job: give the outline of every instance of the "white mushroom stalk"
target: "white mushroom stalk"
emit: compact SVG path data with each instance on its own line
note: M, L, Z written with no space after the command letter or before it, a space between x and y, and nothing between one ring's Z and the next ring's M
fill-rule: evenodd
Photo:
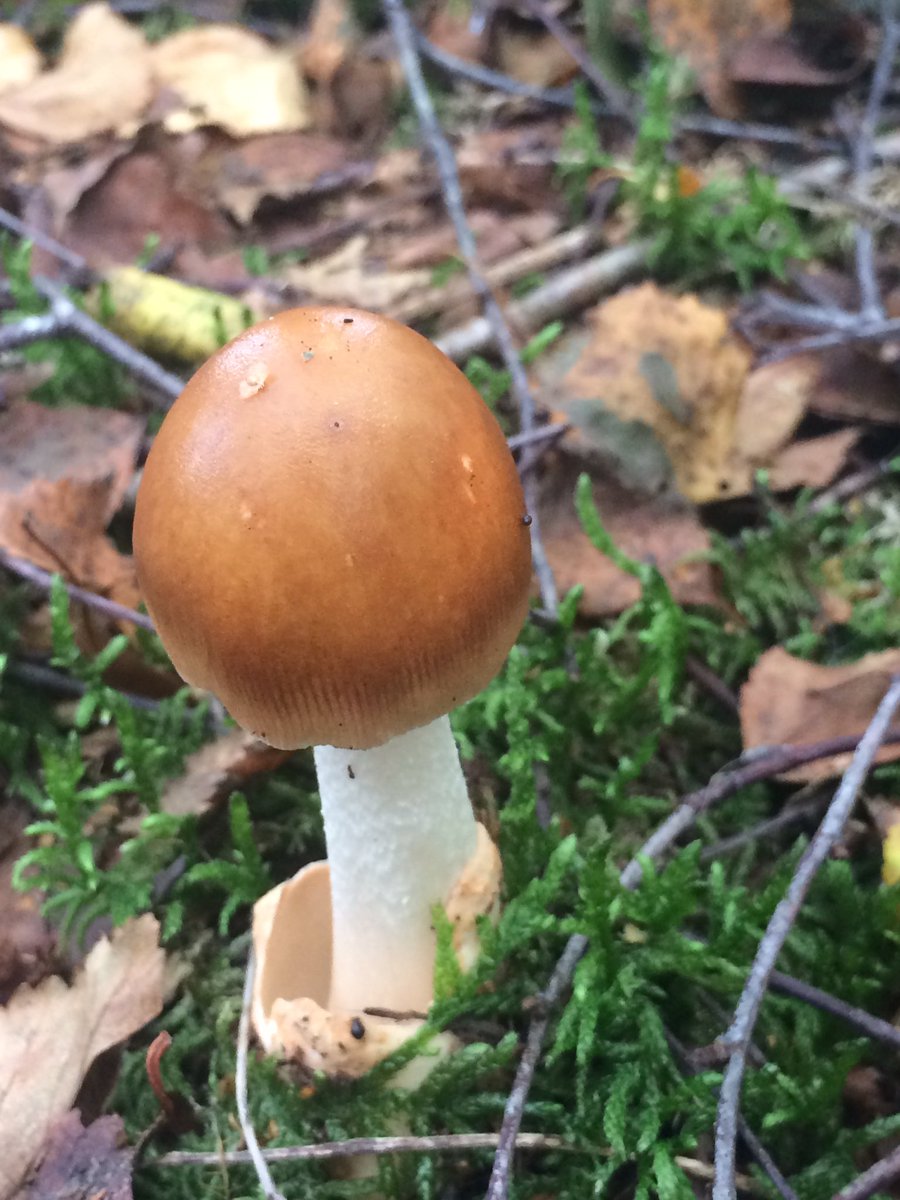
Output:
M477 830L448 717L442 717L428 725L403 734L371 750L350 750L324 746L315 750L332 890L332 966L330 1008L334 1011L359 1011L367 1007L426 1012L433 998L434 933L431 922L432 905L445 902L476 850Z

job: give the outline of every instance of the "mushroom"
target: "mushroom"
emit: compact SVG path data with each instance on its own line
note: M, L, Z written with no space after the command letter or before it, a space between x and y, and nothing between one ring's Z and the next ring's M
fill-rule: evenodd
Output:
M329 899L331 934L318 948L311 1001L357 1040L354 1016L370 1009L423 1012L433 999L433 904L454 906L461 929L496 903L500 866L493 844L475 820L447 713L482 689L499 669L526 616L531 568L529 527L517 473L497 421L462 373L424 337L388 318L345 307L288 310L244 332L200 367L166 416L147 461L136 504L134 547L145 602L174 665L185 681L217 694L239 724L280 749L313 745L328 851L327 884L307 867L294 881L294 893ZM257 1027L267 1048L284 1048L286 1028L299 1023L292 964L269 954L253 1009ZM256 925L272 937L296 906L285 886L259 904ZM472 958L472 940L460 931L459 953ZM310 947L293 937L293 955L303 957Z

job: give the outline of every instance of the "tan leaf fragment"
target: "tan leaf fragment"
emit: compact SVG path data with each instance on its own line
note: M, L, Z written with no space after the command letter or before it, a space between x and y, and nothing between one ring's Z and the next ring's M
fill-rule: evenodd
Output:
M60 571L74 582L99 591L133 608L139 598L131 560L119 553L104 531L121 504L133 474L136 456L144 428L144 420L129 414L82 406L53 409L23 400L0 414L0 546L50 571Z
M7 23L0 23L0 94L27 84L40 73L43 63L41 54L27 33L19 26Z
M648 14L652 30L669 52L684 57L696 75L702 91L713 110L722 116L735 117L741 114L740 96L729 75L729 59L743 41L761 36L783 33L791 23L791 0L648 0Z
M263 38L236 26L210 25L199 28L183 30L164 39L151 49L152 68L158 84L175 92L179 102L163 119L164 127L173 133L185 133L204 125L215 125L235 137L301 130L311 122L305 88L290 54L269 45Z
M718 499L727 488L722 476L733 445L739 401L751 358L746 347L730 333L726 314L690 296L676 297L650 283L623 290L588 313L590 340L561 383L565 395L591 402L621 422L637 423L652 431L670 459L680 493L697 503ZM559 407L568 418L570 401L563 399Z
M164 954L158 943L159 923L149 914L132 921L94 947L70 987L58 976L47 978L37 988L21 987L0 1014L0 1145L0 1200L9 1200L43 1150L51 1126L70 1109L90 1065L98 1055L128 1038L162 1011Z
M175 815L201 815L209 810L231 790L258 774L276 769L290 756L290 752L275 749L245 730L233 729L217 740L204 746L187 759L183 775L167 784L160 802L161 811Z
M305 265L288 267L277 275L295 290L302 302L337 303L351 304L378 312L385 310L414 291L423 288L431 282L432 272L422 269L399 271L374 271L367 259L368 240L363 234L350 239L330 255Z
M894 675L900 671L900 650L872 653L851 664L840 666L822 666L794 657L779 646L764 653L753 668L740 694L740 714L744 749L775 744L803 744L849 735L863 735ZM797 782L817 782L842 774L852 755L848 753L815 761L785 773L782 777ZM876 759L877 763L900 759L900 745L882 747Z
M58 64L27 83L0 95L0 123L17 132L57 145L79 141L108 132L127 134L134 131L153 94L149 49L141 33L103 3L92 3L80 10L67 30Z
M676 600L682 604L718 604L713 570L703 556L709 549L709 538L690 505L660 497L649 499L626 489L607 475L594 480L594 499L603 523L618 547L635 561L653 561L666 579ZM579 468L563 457L545 476L541 502L542 533L547 555L562 593L579 584L585 588L580 608L582 615L593 618L617 614L639 600L640 586L635 578L621 570L589 541L576 515L573 500Z

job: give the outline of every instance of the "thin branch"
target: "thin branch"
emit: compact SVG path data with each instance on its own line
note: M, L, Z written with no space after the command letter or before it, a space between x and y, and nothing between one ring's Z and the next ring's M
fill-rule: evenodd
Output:
M781 1171L766 1148L741 1115L738 1121L738 1129L741 1137L750 1153L772 1182L784 1200L799 1200L798 1195Z
M337 1158L404 1153L454 1153L475 1150L494 1150L499 1143L499 1134L452 1134L422 1136L366 1137L260 1150L260 1154L266 1163L328 1160ZM250 1150L213 1152L173 1151L144 1164L149 1167L199 1166L231 1166L253 1164ZM556 1136L537 1134L522 1134L518 1146L526 1150L581 1153L596 1153L595 1149L577 1147Z
M459 175L452 149L439 123L425 79L416 43L415 28L402 0L384 0L384 7L417 115L422 135L436 162L444 203L454 227L458 244L472 284L491 329L493 342L510 377L512 394L518 408L521 431L527 433L535 426L536 406L525 369L501 307L484 273L471 227L468 223ZM532 517L531 531L533 558L544 607L555 614L558 606L558 592L541 538L538 508L537 478L528 472L523 480L526 504ZM523 467L528 465L530 453L527 448L522 457Z
M854 187L857 194L864 193L867 179L873 166L875 134L885 97L891 80L900 32L894 11L897 0L882 0L882 26L879 53L873 73L865 109L852 144L852 152ZM874 250L874 237L870 227L859 222L856 229L855 240L856 275L860 293L860 315L869 320L884 319L884 308L877 279Z
M14 323L0 327L0 353L30 345L35 342L57 338L73 337L83 341L121 365L126 371L146 385L157 395L159 406L166 408L184 387L184 380L159 366L155 361L103 326L87 313L77 307L64 291L48 280L36 277L33 284L50 302L50 310L45 314L26 317Z
M900 1177L900 1148L899 1146L860 1175L851 1183L834 1195L833 1200L866 1200L877 1192L884 1191Z
M786 360L800 354L811 353L843 346L886 341L900 336L900 319L896 318L873 322L860 318L858 325L839 329L772 348L760 356L759 365L766 365Z
M5 228L20 238L31 242L39 246L72 269L79 276L90 275L90 265L84 257L74 252L55 239L23 221L7 210L0 206L0 227Z
M557 963L546 989L536 997L538 1012L529 1027L525 1045L512 1088L505 1107L486 1200L506 1200L509 1188L513 1155L519 1140L519 1130L527 1097L537 1065L553 1009L570 985L577 965L588 948L588 939L582 935L572 935Z
M745 1072L747 1051L775 963L792 928L812 882L840 835L864 781L884 740L895 712L900 704L900 679L894 678L857 748L818 830L801 858L793 878L767 926L736 1009L733 1021L722 1040L732 1050L721 1084L715 1135L716 1180L713 1189L713 1200L732 1200L735 1196L735 1160L741 1086Z
M723 838L705 847L700 856L701 863L713 861L738 850L745 846L807 819L824 806L826 797L820 795L804 803L797 803L785 808L781 812L737 833L732 836Z
M771 974L769 984L771 989L804 1002L845 1022L874 1040L890 1045L896 1049L900 1049L900 1029L890 1023L806 982L774 969Z
M256 966L254 951L251 945L248 956L238 1032L235 1078L235 1097L239 1123L247 1148L247 1153L256 1173L261 1188L267 1200L286 1200L274 1184L255 1132L249 1111L247 1089L247 1072L250 1026L250 1015Z
M128 621L153 633L155 627L149 616L82 587L69 583L64 579L28 561L15 556L0 547L0 565L25 580L46 592L50 591L54 578L59 577L69 597L115 620Z
M634 120L628 94L606 77L594 60L544 0L526 0L526 7L545 27L577 64L582 73L606 103L609 113L624 120L633 126Z
M753 751L747 759L738 760L734 767L720 771L703 787L685 797L662 824L650 836L622 872L619 880L625 888L632 889L638 886L643 874L642 860L657 861L707 808L752 784L778 775L808 763L858 749L864 736L849 735L828 739L815 743L796 745L781 745ZM883 744L900 743L900 729L892 729L881 738Z

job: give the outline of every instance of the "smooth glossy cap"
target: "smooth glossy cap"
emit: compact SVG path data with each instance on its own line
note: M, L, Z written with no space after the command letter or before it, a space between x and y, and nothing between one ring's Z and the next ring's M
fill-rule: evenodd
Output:
M290 310L246 331L200 367L168 414L150 453L137 500L133 545L146 604L177 670L188 682L216 693L240 724L279 748L318 744L367 748L435 718L479 692L498 670L525 619L531 571L530 544L521 486L501 429L479 395L455 366L426 339L391 319L352 309L331 307Z

